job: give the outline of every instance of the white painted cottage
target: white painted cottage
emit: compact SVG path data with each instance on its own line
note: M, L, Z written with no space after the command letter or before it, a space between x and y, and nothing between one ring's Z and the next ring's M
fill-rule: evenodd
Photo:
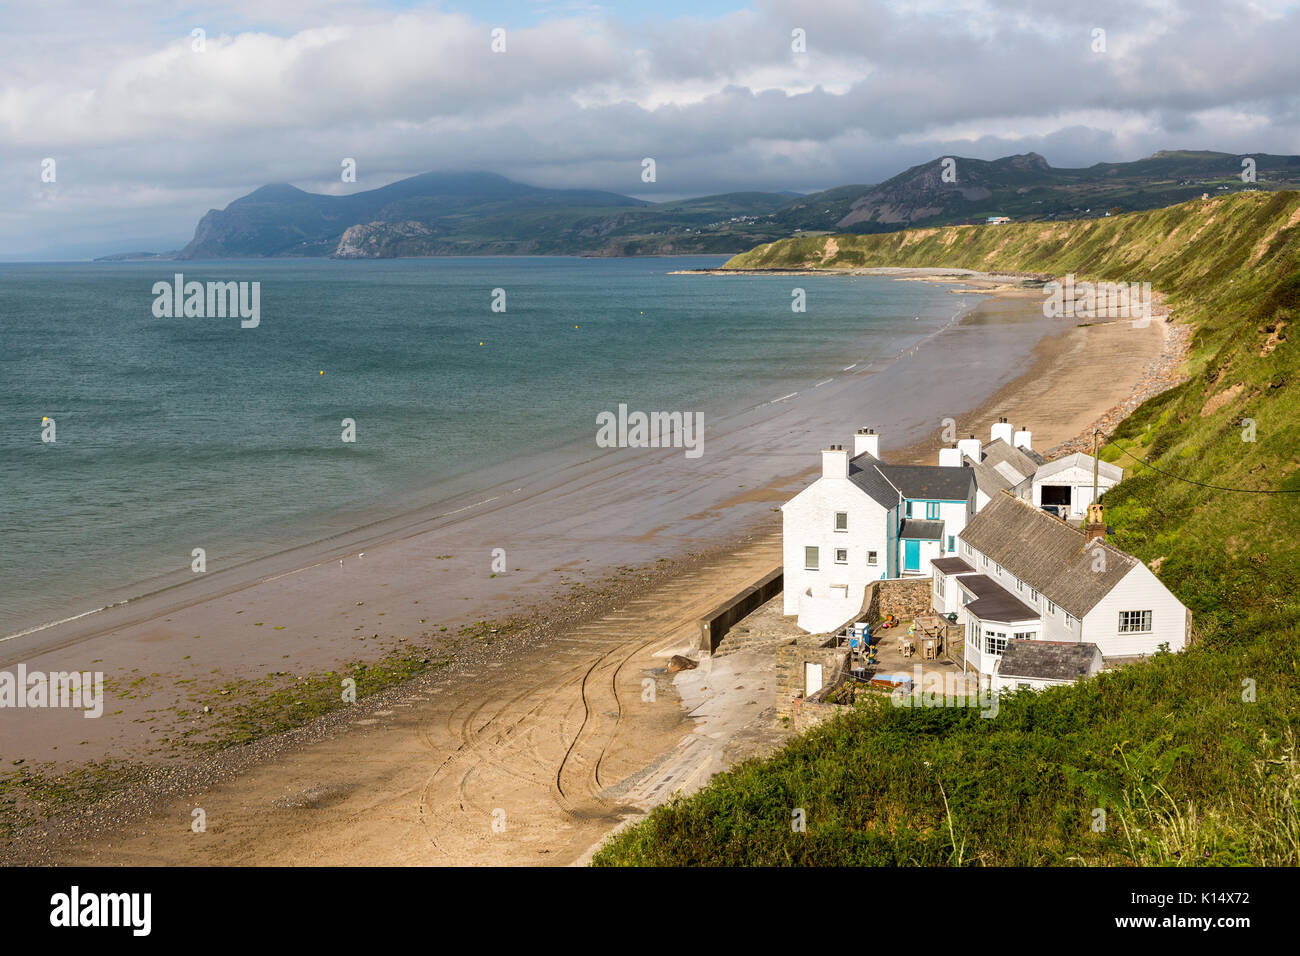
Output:
M964 655L967 667L992 676L1010 641L1048 641L1095 644L1106 661L1147 656L1163 648L1178 652L1186 646L1191 614L1141 561L1106 542L1100 504L1093 507L1084 529L1079 529L1008 492L1002 492L977 514L958 535L957 565L949 561L935 568L933 609L943 614L954 610L966 631Z
M1092 456L1080 452L1040 465L1032 478L1031 500L1035 506L1054 513L1060 517L1078 519L1084 517L1093 498L1094 463L1099 497L1123 479L1123 468L1105 461L1095 462Z
M867 583L880 578L930 575L932 561L953 552L958 535L975 512L976 486L972 470L966 467L889 465L879 459L879 435L867 427L855 434L853 452L835 444L822 451L822 475L783 506L784 614L798 616L798 626L814 634L835 629L860 612Z
M997 692L1026 689L1039 690L1071 683L1093 676L1103 669L1104 663L1100 649L1095 644L1084 642L1075 643L1043 640L1010 640L996 665L991 679L992 689Z

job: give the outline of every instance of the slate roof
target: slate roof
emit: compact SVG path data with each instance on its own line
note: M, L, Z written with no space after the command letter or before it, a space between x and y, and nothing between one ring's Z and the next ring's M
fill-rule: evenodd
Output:
M1081 619L1114 588L1138 562L1136 558L1107 543L1095 541L1088 545L1083 532L1006 492L995 495L958 536L1073 616ZM1105 570L1094 570L1098 557L1093 553L1101 547Z
M1041 468L1038 475L1039 479L1046 478L1072 467L1077 467L1091 473L1093 466L1093 457L1082 452L1077 452L1048 463ZM1114 482L1121 482L1123 475L1123 468L1110 462L1098 461L1098 473Z
M931 566L946 575L971 573L974 569L970 565L960 558L954 557L931 559Z
M968 462L980 490L990 497L1000 491L1013 488L1035 474L1039 464L1021 450L1009 445L1001 439L996 439L981 447L981 461L977 463L969 456L964 456L964 461Z
M1041 619L1041 613L1024 604L986 575L965 575L958 579L960 584L976 594L976 600L965 605L966 611L982 620L1000 623L1008 623Z
M969 497L971 486L975 480L971 470L963 467L928 465L891 465L877 462L876 468L903 497L912 499L965 501Z
M1013 639L1008 641L998 666L998 673L1001 677L1073 681L1095 674L1094 665L1100 655L1097 644Z
M900 523L899 534L899 539L942 540L944 533L944 522L939 520L905 519Z
M885 508L890 509L897 507L899 500L898 492L880 473L876 466L881 463L868 453L863 453L849 461L849 480L856 485Z

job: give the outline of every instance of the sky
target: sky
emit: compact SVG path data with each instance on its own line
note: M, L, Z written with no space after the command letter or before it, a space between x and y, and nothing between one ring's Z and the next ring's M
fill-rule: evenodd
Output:
M1071 4L1018 0L753 0L644 0L640 2L248 0L179 3L139 0L0 0L0 257L45 258L178 248L188 241L200 216L268 183L286 182L311 191L341 193L373 188L429 170L487 170L538 186L600 188L654 200L739 190L810 191L852 183L874 183L940 155L990 159L1034 150L1059 168L1138 159L1163 148L1300 154L1300 8L1278 0L1091 0ZM656 159L656 183L640 181L645 157ZM344 158L356 160L356 183L341 181ZM492 50L492 30L504 30L504 52Z

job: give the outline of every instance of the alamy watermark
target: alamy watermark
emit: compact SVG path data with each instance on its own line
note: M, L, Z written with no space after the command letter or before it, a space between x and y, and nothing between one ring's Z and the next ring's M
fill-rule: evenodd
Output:
M685 458L699 458L703 452L703 413L628 411L627 404L619 403L618 412L602 411L595 417L598 428L596 439L597 446L603 448L685 448Z
M1147 324L1151 317L1152 295L1150 282L1076 282L1074 274L1068 273L1064 282L1051 281L1044 284L1043 292L1046 298L1042 309L1046 318L1069 317L1090 319L1097 318L1134 318L1135 326Z
M182 273L175 273L173 282L159 281L152 286L152 294L156 297L152 307L153 315L158 318L174 318L187 317L210 318L240 317L241 328L256 328L260 322L260 281L222 282L186 282Z
M897 688L889 695L895 707L958 708L974 708L980 710L982 717L991 718L996 717L999 711L999 694L993 687L991 677L977 676L972 679L963 674L937 671L924 671L921 666L915 664L910 682Z
M0 670L0 708L65 708L82 709L84 718L97 718L103 715L104 703L104 676L102 672L54 672L28 671L25 664L19 664L14 672Z

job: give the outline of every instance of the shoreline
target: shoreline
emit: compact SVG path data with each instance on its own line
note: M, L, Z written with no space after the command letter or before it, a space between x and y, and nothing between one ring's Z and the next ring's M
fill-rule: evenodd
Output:
M770 505L784 500L816 470L808 465L787 476L777 478L733 496L750 505L769 505L768 511L751 508L738 536L736 528L721 532L711 540L697 536L673 553L654 561L645 551L650 538L632 539L643 559L634 573L604 576L596 587L588 587L571 573L572 581L553 585L550 596L506 617L485 615L480 630L495 633L504 629L507 633L490 641L508 653L517 643L535 642L543 632L564 630L615 604L648 596L663 582L681 574L690 579L709 560L735 553L746 541L780 527ZM1035 387L1076 365L1079 356L1094 351L1100 337L1112 349L1135 344L1122 338L1127 330L1115 325L1073 326L1042 337L1024 361L1025 367L972 411L960 413L959 419L982 431L997 414L1037 412ZM263 740L232 758L229 752L191 762L188 772L195 775L190 786L202 787L203 766L214 767L233 760L229 774L236 774L313 738L313 726L322 733L331 725L340 726L357 715L346 707L301 728ZM1044 447L1039 435L1054 437L1057 445L1080 435L1079 430L1067 435L1083 411L1091 421L1115 403L1102 403L1097 395L1086 393L1091 402L1085 401L1079 410L1049 427L1035 428L1035 447ZM484 647L452 648L448 638L426 633L419 638L399 638L395 644L417 644L430 656L446 651L471 657ZM905 445L887 445L891 450L889 457L899 461L934 460L929 456L938 445L937 439L921 437ZM1019 296L1001 289L964 318L981 313L988 322L997 323L996 311ZM1158 363L1166 350L1166 335L1157 344L1151 335L1142 343L1147 352L1156 354L1149 364ZM417 675L363 700L367 705L389 693L402 693L403 683L422 682L429 675ZM842 412L837 416L840 432L850 432L854 421ZM1130 393L1143 389L1144 377L1135 374ZM582 595L576 616L568 614L576 595ZM978 317L966 331L977 335L982 329ZM726 510L728 503L712 503L711 511ZM504 626L518 616L531 623ZM797 465L806 464L810 457L800 451ZM571 589L568 597L559 589L563 583ZM569 569L577 575L584 573L580 567ZM463 628L455 637L463 640L466 632ZM161 788L164 796L171 790L165 783ZM1152 322L1158 332L1165 323ZM136 800L128 798L126 806L135 806ZM970 282L970 278L958 278L951 281ZM953 270L935 270L950 275Z

